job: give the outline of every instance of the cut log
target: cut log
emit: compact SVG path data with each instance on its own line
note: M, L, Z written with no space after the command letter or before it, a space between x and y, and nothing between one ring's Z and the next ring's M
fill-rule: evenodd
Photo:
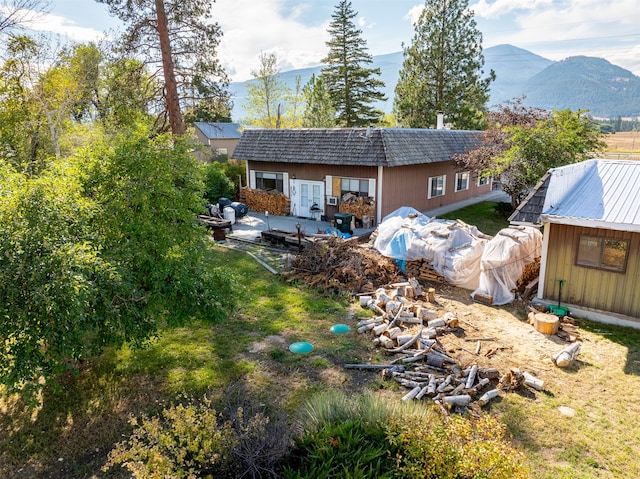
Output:
M467 389L471 389L475 380L478 369L478 366L474 364L472 367L466 380L466 384L465 388Z
M433 303L435 303L435 288L429 288L427 294L427 298L428 302Z
M559 367L566 367L570 365L577 357L580 351L581 346L581 342L575 342L568 346L553 357L555 364Z
M478 292L477 292L473 295L473 299L478 302L483 303L481 304L492 305L493 303L493 296L486 294Z
M524 383L528 386L533 388L537 390L541 390L543 389L544 381L532 375L527 372L523 372Z
M470 403L472 399L470 395L457 395L455 396L447 396L442 399L443 404L451 406L465 406Z
M488 391L479 398L477 402L480 406L484 406L485 405L492 399L498 396L499 396L499 391L498 389L495 389Z
M533 314L533 318L529 320L533 320L533 325L536 330L544 334L548 335L552 335L557 333L559 328L559 318L555 315L544 313L530 313L530 315Z

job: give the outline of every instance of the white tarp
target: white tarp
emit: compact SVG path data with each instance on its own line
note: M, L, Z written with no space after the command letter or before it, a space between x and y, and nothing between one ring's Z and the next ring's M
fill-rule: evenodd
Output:
M426 260L431 262L433 270L442 275L448 283L464 288L473 290L478 287L480 274L480 261L487 238L477 228L456 220L441 220L424 216L412 208L404 207L386 216L378 227L378 235L373 245L382 255L399 260Z
M536 228L522 226L503 228L494 238L485 245L480 264L480 279L478 288L472 293L472 297L478 293L488 295L493 298L492 304L499 305L507 304L514 300L515 296L513 292L526 264L533 262L535 258L541 255L542 243L542 233Z

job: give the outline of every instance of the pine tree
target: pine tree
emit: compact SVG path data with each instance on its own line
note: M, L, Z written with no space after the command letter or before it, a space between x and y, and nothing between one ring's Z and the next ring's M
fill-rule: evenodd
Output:
M162 71L165 109L159 116L160 124L167 119L172 133L178 135L184 134L184 125L181 108L193 109L203 104L229 110L228 78L218 60L216 52L222 32L218 24L210 21L211 2L207 0L96 0L107 5L111 14L120 18L126 24L127 29L121 45L126 56L144 57L153 71Z
M331 39L325 44L330 48L327 57L321 60L328 65L321 71L321 76L336 111L337 124L341 126L367 126L377 123L384 114L370 104L375 102L387 100L380 88L384 87L384 82L374 77L381 75L380 68L367 68L373 61L372 57L367 51L366 41L361 37L362 31L356 28L353 20L358 14L352 10L351 1L343 0L337 5L328 30Z
M435 127L438 112L443 112L447 121L459 129L475 129L481 127L490 83L496 78L493 71L483 78L484 57L482 53L482 35L476 26L472 11L468 10L468 0L426 0L424 9L414 26L415 33L410 46L404 48L404 59L395 90L394 109L399 125L406 127Z

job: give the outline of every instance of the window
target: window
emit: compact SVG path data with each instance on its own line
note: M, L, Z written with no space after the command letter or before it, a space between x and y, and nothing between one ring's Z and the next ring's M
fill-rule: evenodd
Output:
M618 272L624 272L626 269L626 263L628 248L628 240L622 240L581 235L579 241L576 265Z
M256 184L256 188L266 190L276 190L283 193L283 173L255 172Z
M227 148L216 148L214 153L215 157L219 159L222 158L227 158L228 156L228 152Z
M431 198L445 195L445 184L446 178L445 174L440 176L432 177L429 178L428 191L428 198Z
M348 178L341 178L340 180L341 190L340 194L341 196L347 193L355 194L353 195L365 198L369 196L369 180L358 179Z
M468 172L464 172L466 173L457 173L455 179L456 183L455 192L467 190L469 189L469 176L470 176Z
M488 176L486 177L479 176L477 186L483 186L489 184L491 177Z

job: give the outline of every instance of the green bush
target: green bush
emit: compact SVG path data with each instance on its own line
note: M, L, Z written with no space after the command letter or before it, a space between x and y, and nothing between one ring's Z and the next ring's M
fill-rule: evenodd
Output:
M523 479L529 477L522 454L516 450L506 438L506 427L493 417L485 415L475 418L456 416L445 418L433 410L429 422L412 415L396 418L389 426L387 439L399 450L396 459L398 476L409 479Z
M127 469L138 479L162 477L181 478L229 478L248 477L252 478L275 477L274 468L286 452L290 441L290 430L283 419L273 421L262 412L256 412L249 406L248 411L242 406L231 409L232 413L227 415L219 414L207 399L199 403L191 402L184 405L174 405L162 411L160 415L131 421L134 431L128 440L118 443L109 455L104 471L119 465Z
M308 402L301 415L301 434L282 468L283 478L313 478L346 477L360 478L481 479L519 479L528 477L522 456L505 437L505 426L492 417L484 415L476 419L459 416L445 418L433 408L428 408L422 403L403 403L386 398L367 395L352 398L334 392L318 396Z
M223 197L233 199L236 195L236 187L233 181L229 178L225 172L224 163L214 162L204 166L205 172L205 197L208 202L216 204L219 198Z

